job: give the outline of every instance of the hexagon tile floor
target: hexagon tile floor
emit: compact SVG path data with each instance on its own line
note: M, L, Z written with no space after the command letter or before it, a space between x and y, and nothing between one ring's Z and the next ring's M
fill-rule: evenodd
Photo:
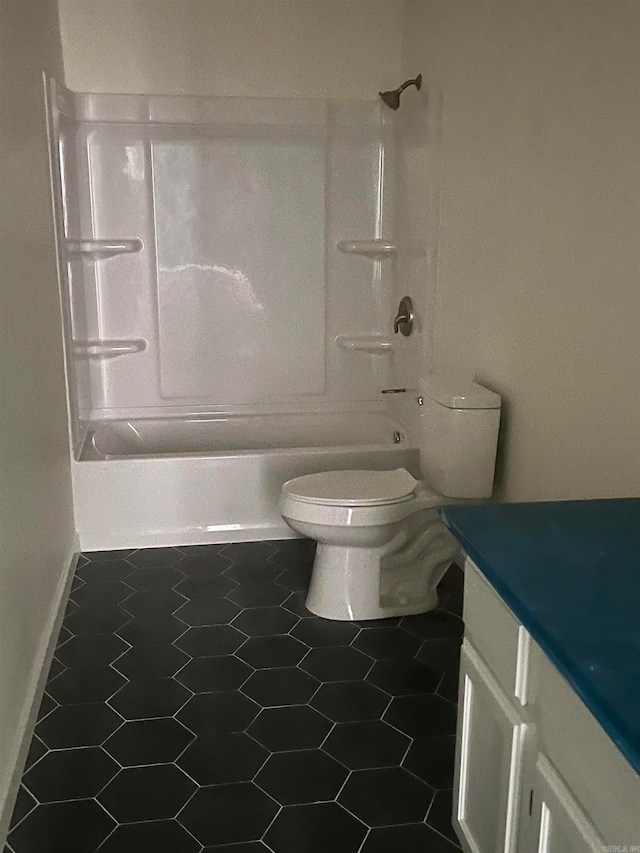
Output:
M303 606L314 552L308 540L95 553L80 558L12 821L6 853L322 853L452 852L458 848L450 823L457 680L461 632L462 572L452 566L441 583L441 608L429 614L377 622L339 623L314 618Z

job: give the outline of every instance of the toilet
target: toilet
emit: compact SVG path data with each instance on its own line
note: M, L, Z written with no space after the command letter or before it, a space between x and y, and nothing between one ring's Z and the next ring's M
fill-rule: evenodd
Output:
M419 407L418 445L423 480L417 481L406 469L329 471L292 478L281 487L280 510L285 521L295 531L318 542L306 604L309 611L323 618L346 621L376 619L427 612L438 605L437 585L458 551L458 546L437 516L437 507L454 502L491 497L493 483L501 404L500 396L475 382L434 375L422 382L414 404Z

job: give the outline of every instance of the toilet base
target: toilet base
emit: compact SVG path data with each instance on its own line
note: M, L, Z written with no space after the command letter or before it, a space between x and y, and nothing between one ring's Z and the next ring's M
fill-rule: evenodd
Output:
M402 528L388 543L381 547L358 547L318 543L306 605L309 611L322 618L343 621L373 620L428 612L438 606L437 586L448 567L459 551L459 547L434 512L430 512L428 522L421 512L420 525L408 537L406 528Z

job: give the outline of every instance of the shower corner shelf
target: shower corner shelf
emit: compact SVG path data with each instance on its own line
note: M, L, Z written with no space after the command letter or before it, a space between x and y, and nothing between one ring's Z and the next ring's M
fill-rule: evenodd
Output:
M139 238L133 238L97 239L92 238L79 240L67 239L66 244L67 253L70 258L77 258L81 257L91 260L97 260L109 258L121 254L132 254L139 253L143 248L143 241Z
M368 240L344 240L338 241L337 246L338 250L344 253L360 255L376 260L394 257L397 255L397 248L395 244L383 239L370 239Z
M119 356L139 353L146 350L148 343L145 338L138 338L136 339L102 339L78 341L74 342L74 354L79 357L94 359L107 359Z
M389 354L393 351L394 343L391 339L382 335L375 335L350 336L348 335L340 335L335 338L336 345L340 348L349 351L354 351L367 353L373 355L382 355Z

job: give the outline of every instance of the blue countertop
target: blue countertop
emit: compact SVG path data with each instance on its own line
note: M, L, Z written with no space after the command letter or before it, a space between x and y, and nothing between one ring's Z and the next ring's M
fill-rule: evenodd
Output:
M444 507L440 511L441 517L492 586L571 685L638 773L640 773L640 499L604 500Z

